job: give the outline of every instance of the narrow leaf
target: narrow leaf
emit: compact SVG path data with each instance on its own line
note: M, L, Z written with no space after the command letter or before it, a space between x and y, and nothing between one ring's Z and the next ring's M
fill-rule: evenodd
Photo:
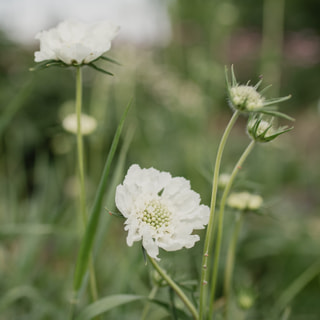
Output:
M125 120L132 102L130 101L123 114L115 134L105 165L99 184L95 197L93 206L91 210L90 219L87 227L82 241L77 259L75 272L74 279L74 290L78 291L80 287L87 268L91 250L96 232L98 225L101 212L102 204L104 197L111 165L120 137Z
M93 318L121 305L140 300L142 300L146 299L145 297L141 296L125 294L121 295L120 293L119 295L115 295L106 297L96 301L85 308L83 309L77 317L77 320L88 320Z

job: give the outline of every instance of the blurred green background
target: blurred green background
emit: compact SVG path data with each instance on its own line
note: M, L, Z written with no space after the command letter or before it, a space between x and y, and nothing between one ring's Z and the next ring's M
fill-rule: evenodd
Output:
M214 161L219 140L231 114L226 98L224 67L233 64L238 81L245 83L250 79L254 85L263 74L263 86L273 83L266 96L273 97L292 94L292 99L279 106L281 111L295 117L294 130L280 137L273 143L257 146L243 167L235 189L256 192L262 195L265 203L262 215L247 214L240 237L234 280L234 319L270 319L270 313L289 286L311 266L313 272L289 302L288 313L291 320L320 320L320 256L320 94L320 2L316 0L212 1L176 1L167 1L172 31L171 41L165 46L147 46L115 41L113 48L107 55L119 61L122 66L110 65L109 70L116 75L111 77L84 68L84 111L98 119L98 130L85 139L88 200L91 204L116 127L125 107L132 97L133 105L127 120L105 199L105 207L114 211L114 190L132 163L171 172L172 176L183 176L190 180L193 189L201 194L203 203L209 205ZM0 256L0 320L27 319L66 319L72 290L72 277L81 231L77 217L75 137L61 127L64 114L72 112L75 87L74 70L53 68L37 72L28 71L34 65L33 53L39 46L17 44L3 31L0 35ZM122 220L110 216L104 211L95 247L96 265L100 297L117 293L148 294L152 286L150 265L145 267L139 243L132 248L126 246ZM161 252L162 263L178 282L198 280L202 249L201 241L192 249L171 253ZM229 172L250 140L245 131L246 118L242 118L233 130L223 158L222 172ZM105 315L105 319L140 319L142 303L119 308ZM255 298L252 308L242 311L235 303L245 289ZM225 247L234 219L234 213L229 211L226 217ZM153 307L153 319L170 319L163 310ZM159 294L165 300L169 290L165 287ZM86 305L88 299L85 294L80 305ZM221 257L221 273L224 268L224 256Z

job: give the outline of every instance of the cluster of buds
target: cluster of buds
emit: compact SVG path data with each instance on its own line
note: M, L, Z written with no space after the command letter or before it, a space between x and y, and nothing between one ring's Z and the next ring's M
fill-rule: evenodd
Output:
M232 66L231 71L231 82L229 82L227 71L226 74L228 97L229 103L232 109L237 110L241 112L250 115L247 126L247 130L250 137L256 141L261 142L267 142L273 140L278 136L292 129L292 127L288 128L287 126L284 127L274 128L273 123L274 117L278 117L293 121L294 119L285 114L278 111L275 106L276 104L290 99L291 95L288 96L270 99L266 99L262 94L268 87L258 92L258 90L262 82L261 78L255 86L249 85L249 81L246 85L242 85L237 82Z

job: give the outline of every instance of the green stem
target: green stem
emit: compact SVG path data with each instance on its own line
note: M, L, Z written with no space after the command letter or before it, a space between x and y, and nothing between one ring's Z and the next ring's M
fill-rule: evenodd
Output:
M85 184L84 165L83 138L82 136L81 125L82 103L82 71L81 67L77 67L76 72L76 102L77 128L77 145L78 167L79 173L80 195L80 210L83 228L84 229L86 228L88 219L87 215L86 200ZM90 289L92 300L95 301L98 299L98 294L96 282L96 278L94 268L93 257L91 254L90 258L89 269L90 285Z
M85 183L84 172L83 139L81 129L81 124L82 102L82 72L81 67L77 67L76 72L76 104L77 126L77 145L78 167L79 172L80 194L80 209L83 227L85 228L87 221L86 202Z
M213 314L214 306L215 293L217 280L218 267L219 263L219 259L221 247L223 228L224 209L228 195L234 180L238 172L241 168L245 160L253 148L255 144L255 140L252 140L243 153L234 168L230 177L230 179L224 190L221 200L219 213L218 218L218 227L215 248L214 262L212 274L212 281L210 293L210 297L209 314L211 315Z
M206 313L207 303L207 298L208 292L207 288L208 278L208 269L207 269L209 257L209 253L211 253L211 249L212 245L214 232L215 228L215 213L216 199L218 187L218 181L221 161L224 148L228 137L240 113L239 110L235 111L226 128L220 142L217 153L214 171L211 201L210 210L210 216L208 224L207 229L204 246L202 262L202 268L200 286L199 319L202 320Z
M176 293L191 313L194 319L194 320L198 320L198 313L196 309L192 303L181 289L171 278L166 272L166 271L162 269L154 259L148 256L149 259L151 263L156 270L160 275Z
M228 318L228 314L230 301L230 297L232 280L234 265L235 258L235 254L238 238L242 223L243 219L243 213L242 211L237 214L235 227L234 228L231 240L228 248L225 272L224 286L225 308L225 320L229 319Z

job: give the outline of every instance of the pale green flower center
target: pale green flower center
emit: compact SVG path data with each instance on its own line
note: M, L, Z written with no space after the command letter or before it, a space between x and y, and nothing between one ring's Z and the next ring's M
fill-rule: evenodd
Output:
M249 111L260 109L263 107L264 98L258 93L254 87L246 85L239 85L241 86L236 86L231 88L230 91L231 99L234 105L240 107L241 109L245 109Z
M160 201L156 200L151 200L151 201L147 203L145 208L141 213L140 217L141 221L151 226L156 229L158 229L164 226L164 227L168 227L169 226L169 222L171 219L171 213L166 206L161 203Z
M271 126L270 128L270 123L266 121L262 120L259 125L257 129L257 134L258 136L261 135L267 130L266 135L265 133L265 137L267 137L271 136L274 132L273 128Z

